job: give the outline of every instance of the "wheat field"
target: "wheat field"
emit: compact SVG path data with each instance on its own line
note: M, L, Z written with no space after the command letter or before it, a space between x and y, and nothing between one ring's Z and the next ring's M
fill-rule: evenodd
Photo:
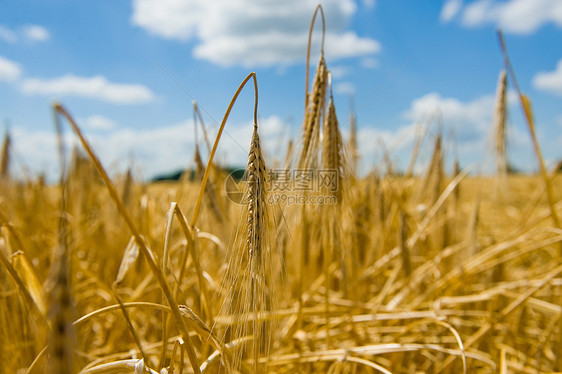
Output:
M134 179L130 172L110 178L65 106L54 104L62 173L58 183L48 183L41 177L23 180L10 176L10 137L4 141L0 174L0 278L0 372L5 373L548 373L562 372L562 232L558 218L562 209L562 180L546 168L535 136L530 101L519 92L540 167L540 175L510 174L505 139L505 96L506 74L515 79L503 44L507 71L499 74L496 119L489 132L496 134L497 174L482 177L458 166L447 173L441 133L425 144L433 153L422 174L396 172L389 161L364 176L357 173L359 153L353 120L349 139L343 138L331 89L329 63L321 53L309 91L307 84L302 132L282 160L268 160L260 142L257 109L258 83L255 73L249 74L234 95L212 146L207 140L208 153L195 149L193 174L190 167L178 182L145 183ZM231 110L246 82L254 85L256 102L244 178L238 180L212 161ZM70 125L82 145L68 160L61 127ZM410 165L416 164L417 149Z

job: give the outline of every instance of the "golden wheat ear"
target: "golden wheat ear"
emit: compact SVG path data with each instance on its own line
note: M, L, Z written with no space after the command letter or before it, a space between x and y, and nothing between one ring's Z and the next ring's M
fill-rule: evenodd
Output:
M506 93L507 89L507 75L505 70L501 70L498 82L496 96L496 107L494 119L495 124L494 128L495 138L496 168L497 174L504 177L507 172L507 135L506 130L507 108L507 97Z
M336 175L336 181L334 185L335 189L328 191L337 197L337 202L340 203L342 192L342 181L344 168L343 145L342 137L339 128L334 101L332 95L330 95L327 112L324 120L323 129L322 165L325 171L334 171Z
M318 155L320 129L322 122L322 117L325 104L325 100L328 74L326 63L323 56L321 56L314 77L312 90L307 104L303 126L302 143L302 147L298 163L299 169L307 169L314 166L315 161Z
M247 172L248 188L248 204L247 221L249 229L247 235L248 252L250 256L260 256L262 246L260 233L263 228L263 221L265 213L266 199L266 171L265 164L261 152L261 147L258 132L257 124L254 124L251 143L248 158Z

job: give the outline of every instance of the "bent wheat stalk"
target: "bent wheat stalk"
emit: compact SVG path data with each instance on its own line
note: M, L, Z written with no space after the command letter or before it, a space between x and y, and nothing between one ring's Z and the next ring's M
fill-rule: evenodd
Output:
M55 103L53 106L56 114L61 114L65 117L80 140L102 178L111 197L116 206L118 211L124 220L135 239L152 272L155 276L167 300L183 340L186 342L186 348L191 365L195 373L200 373L198 360L189 333L189 331L182 317L177 303L172 293L171 289L162 272L155 260L152 253L148 248L145 242L125 207L107 173L96 155L79 128L65 108L60 103Z
M245 78L238 88L230 102L220 126L212 149L210 153L209 158L201 184L201 188L196 203L191 223L192 227L196 225L200 211L202 199L204 194L215 153L227 120L237 98L243 88L250 79L253 78L255 91L254 118L254 123L257 123L257 111L258 95L256 75L254 71Z

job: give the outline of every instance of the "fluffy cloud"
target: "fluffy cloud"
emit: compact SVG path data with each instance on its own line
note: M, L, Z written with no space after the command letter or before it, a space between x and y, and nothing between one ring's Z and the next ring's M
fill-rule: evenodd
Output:
M16 43L19 41L37 42L41 42L49 40L50 34L48 30L42 26L38 25L27 25L14 30L4 26L0 25L0 39L10 43Z
M139 104L149 102L154 99L154 95L150 89L145 86L138 84L129 84L115 83L108 81L105 77L100 75L92 77L80 77L68 74L61 77L52 79L43 79L35 78L27 79L22 82L21 89L25 94L54 95L62 95L79 96L97 99L118 104Z
M114 121L104 116L100 115L93 115L86 118L82 118L77 121L82 124L83 124L85 128L95 130L105 131L114 129L118 126Z
M447 0L444 4L440 14L440 21L444 22L448 22L452 20L458 13L461 10L462 6L462 0Z
M555 70L551 72L540 72L536 74L533 78L532 84L536 89L545 91L553 93L562 96L562 59L560 59Z
M375 7L376 3L376 1L374 0L362 0L363 5L366 7L371 9Z
M350 70L349 67L341 65L337 65L335 66L330 66L330 68L329 69L333 79L337 79L342 78L349 74Z
M14 81L20 78L22 71L20 65L12 61L7 59L0 56L0 81Z
M506 1L490 0L478 0L466 5L462 10L462 24L468 27L473 27L488 24L492 24L500 28L506 32L521 34L528 34L535 31L545 24L552 23L559 27L562 27L562 3L558 0L510 0ZM451 20L460 10L460 0L449 0L444 5L442 9L440 19L446 22Z
M133 8L132 23L159 37L181 40L197 39L199 43L195 46L193 53L195 57L208 60L222 66L240 65L245 67L286 65L304 60L306 48L309 23L317 2L312 0L262 1L239 0L235 1L219 0L214 1L198 0L187 2L179 0L133 0ZM326 56L332 59L371 55L381 50L380 43L374 39L361 37L350 31L345 31L345 27L356 10L356 4L351 0L330 0L323 3L326 19ZM320 40L320 35L315 32L315 40Z
M379 66L379 62L374 58L368 57L366 57L361 60L361 66L368 69L373 69L378 67Z
M334 92L339 94L346 95L350 95L355 93L355 87L352 83L348 82L339 82L341 83L337 83L334 87Z
M42 41L47 41L50 37L48 30L41 26L37 25L28 25L30 26L26 26L23 30L23 34L28 40L33 41L41 42Z
M9 43L13 43L17 42L18 38L15 32L10 29L0 25L0 40L2 40Z
M491 116L494 110L495 100L494 96L484 96L469 102L463 102L455 98L446 98L436 93L430 93L412 101L410 108L404 114L404 118L414 121L424 120L435 115L441 115L446 126L454 129L457 136L462 143L478 141L481 140L482 135L487 132L491 123Z

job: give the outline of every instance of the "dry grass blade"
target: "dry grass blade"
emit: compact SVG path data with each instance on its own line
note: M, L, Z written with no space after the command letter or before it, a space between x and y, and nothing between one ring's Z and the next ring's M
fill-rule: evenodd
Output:
M35 358L31 364L26 371L26 373L24 374L30 374L34 372L36 367L43 357L46 356L47 352L49 347L47 346L44 348L43 348Z
M79 374L121 374L130 373L137 374L139 366L142 368L140 373L159 374L159 373L145 366L143 360L130 359L128 360L124 360L103 364L85 370L81 370Z
M168 374L174 374L175 372L175 363L176 353L178 349L180 352L179 368L178 370L179 374L183 374L184 354L184 343L183 341L180 337L174 344L170 361L170 365L168 370Z
M115 282L112 288L113 294L118 303L131 333L142 357L143 357L143 363L144 361L148 362L146 354L144 350L139 336L132 322L127 309L123 305L123 303L118 293L118 289L117 282Z
M25 283L20 276L5 254L4 251L0 250L0 261L4 267L12 277L16 283L18 287L24 296L24 298L28 301L30 305L33 305L42 316L45 317L45 315L41 313L41 306L37 304L34 298L26 286Z
M213 321L214 317L212 306L211 299L208 293L206 283L204 279L203 272L199 258L198 243L197 230L189 226L186 218L179 207L175 204L173 204L174 213L187 240L187 246L188 252L193 260L195 267L199 286L201 290L201 296L205 306L207 318L209 321ZM184 261L181 262L180 276L178 280L178 287L182 283L185 269Z
M139 248L136 242L134 237L131 237L128 243L123 256L118 272L115 282L116 284L120 284L137 259L139 254Z
M26 289L27 289L30 295L42 314L46 314L47 310L47 304L43 288L37 276L35 271L23 252L19 251L11 255L11 260L15 270L20 276Z

